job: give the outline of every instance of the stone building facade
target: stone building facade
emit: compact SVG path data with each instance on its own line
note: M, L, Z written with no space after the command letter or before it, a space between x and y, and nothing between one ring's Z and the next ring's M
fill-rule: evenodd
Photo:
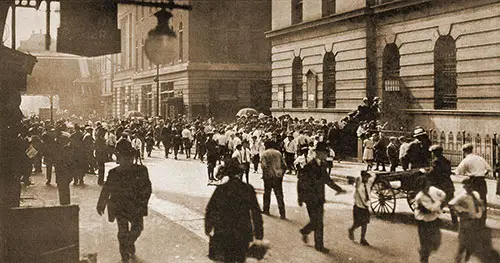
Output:
M464 136L459 134L465 132L468 138L480 136L483 143L487 142L486 135L491 136L500 126L500 1L486 0L467 1L419 0L292 0L288 1L272 0L272 29L265 34L272 43L272 111L274 115L290 114L294 116L306 118L311 116L339 121L348 112L354 110L365 96L382 98L385 117L398 125L420 125L433 130L440 144L454 144Z
M157 21L154 14L158 9L146 7L119 5L118 21L122 34L122 53L94 59L100 65L102 78L101 85L102 95L112 106L107 112L116 117L121 117L126 112L132 110L140 111L147 116L155 116L157 111L156 103L158 98L160 102L159 115L163 117L172 117L182 113L192 117L199 116L211 116L221 119L232 118L240 107L254 107L264 111L271 106L270 42L263 33L270 30L271 13L270 0L246 1L212 0L208 1L195 0L188 3L194 8L190 11L182 11L174 10L170 25L178 36L169 40L171 62L167 65L159 65L159 93L156 86L157 67L148 60L144 51L144 46L148 31L156 27ZM262 10L257 13L250 10Z

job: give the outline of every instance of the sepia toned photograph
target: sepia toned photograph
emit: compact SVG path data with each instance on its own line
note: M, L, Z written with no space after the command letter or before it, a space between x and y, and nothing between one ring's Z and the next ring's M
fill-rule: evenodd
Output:
M453 263L500 263L500 13L500 0L0 0L0 205L0 263Z

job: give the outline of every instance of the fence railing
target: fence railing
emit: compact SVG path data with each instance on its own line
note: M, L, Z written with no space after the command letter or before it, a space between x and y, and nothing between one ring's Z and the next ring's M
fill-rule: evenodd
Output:
M466 131L450 132L431 130L429 132L429 137L432 143L441 145L444 150L444 154L451 162L453 166L457 166L463 159L462 146L467 143L472 143L474 147L474 153L484 158L493 169L493 173L488 174L488 177L497 177L495 172L499 161L498 156L499 151L498 146L499 141L496 133L483 135L479 134L472 134Z

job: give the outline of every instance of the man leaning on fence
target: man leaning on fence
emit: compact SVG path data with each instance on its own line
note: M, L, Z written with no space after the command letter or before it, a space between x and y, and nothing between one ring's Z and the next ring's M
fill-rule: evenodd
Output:
M487 206L487 187L486 183L485 178L492 170L490 166L485 159L473 153L473 145L469 143L463 145L462 150L463 150L464 158L455 170L455 174L460 175L468 176L470 178L472 190L477 191L479 194L481 199L484 203L485 211ZM487 213L483 213L482 217L483 223L485 222Z

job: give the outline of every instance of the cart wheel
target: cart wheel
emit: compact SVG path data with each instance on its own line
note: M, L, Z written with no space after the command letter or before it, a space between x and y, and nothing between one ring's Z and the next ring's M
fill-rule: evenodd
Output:
M415 201L415 196L416 198L417 192L415 191L408 191L407 194L406 198L409 206L412 211L414 211L414 209L413 205Z
M371 197L371 203L370 205L374 214L378 216L383 214L387 214L391 213L392 215L395 211L396 205L396 197L395 193L390 184L390 183L384 180L380 180L375 182L372 187L370 193Z

